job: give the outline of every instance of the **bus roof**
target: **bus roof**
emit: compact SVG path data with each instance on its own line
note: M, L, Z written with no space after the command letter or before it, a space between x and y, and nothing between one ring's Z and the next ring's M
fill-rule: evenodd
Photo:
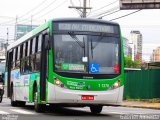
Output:
M54 19L51 21L56 22L76 22L74 21L79 22L94 22L92 23L96 22L97 24L97 22L101 23L105 24L103 23L115 25L120 25L118 23L114 22L112 22L100 19L96 19L84 18L65 18L63 19Z
M12 44L7 47L7 51L11 49L24 42L38 33L48 28L50 24L52 21L55 22L68 22L66 21L71 22L76 22L74 21L79 22L89 22L96 23L94 22L98 23L96 22L104 24L118 25L119 27L119 24L114 22L111 22L99 19L95 19L83 18L63 18L59 19L54 19L50 20L44 24L36 28L19 39L17 40Z

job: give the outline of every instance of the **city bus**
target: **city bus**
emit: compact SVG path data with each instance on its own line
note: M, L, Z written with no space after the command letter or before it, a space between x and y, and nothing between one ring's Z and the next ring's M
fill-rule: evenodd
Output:
M35 112L44 112L46 105L52 108L59 106L64 106L89 107L92 113L99 114L102 110L103 106L108 105L119 105L122 101L124 82L124 69L123 46L119 24L102 20L94 19L86 19L67 18L63 19L57 19L51 20L33 30L21 38L16 41L7 48L7 52L6 69L5 78L7 85L7 95L11 100L11 106L23 106L27 103L34 103Z

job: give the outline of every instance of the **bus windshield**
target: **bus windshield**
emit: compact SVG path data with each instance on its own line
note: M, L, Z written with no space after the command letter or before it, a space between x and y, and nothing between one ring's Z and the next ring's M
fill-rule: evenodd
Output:
M54 37L54 59L55 63L54 67L56 72L66 72L77 73L96 74L119 74L119 46L120 40L118 37L103 35L105 34L97 35L92 35L66 34L55 34Z

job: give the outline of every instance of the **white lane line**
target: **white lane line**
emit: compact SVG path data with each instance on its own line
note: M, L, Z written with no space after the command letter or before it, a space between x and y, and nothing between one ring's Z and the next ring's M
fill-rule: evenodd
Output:
M36 113L32 112L19 109L9 109L12 111L17 112L23 114L31 114L32 115Z
M106 112L104 113L111 114L116 114L121 115L119 114L124 114L126 113L118 112Z
M9 114L9 113L4 111L0 111L0 114Z

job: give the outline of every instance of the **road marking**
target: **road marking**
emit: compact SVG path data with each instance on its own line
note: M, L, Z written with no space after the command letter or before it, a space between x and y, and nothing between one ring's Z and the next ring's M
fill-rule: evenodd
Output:
M0 111L0 114L9 114L9 113L4 111Z
M17 112L23 114L31 114L32 115L36 113L32 112L19 109L9 109L12 111Z

